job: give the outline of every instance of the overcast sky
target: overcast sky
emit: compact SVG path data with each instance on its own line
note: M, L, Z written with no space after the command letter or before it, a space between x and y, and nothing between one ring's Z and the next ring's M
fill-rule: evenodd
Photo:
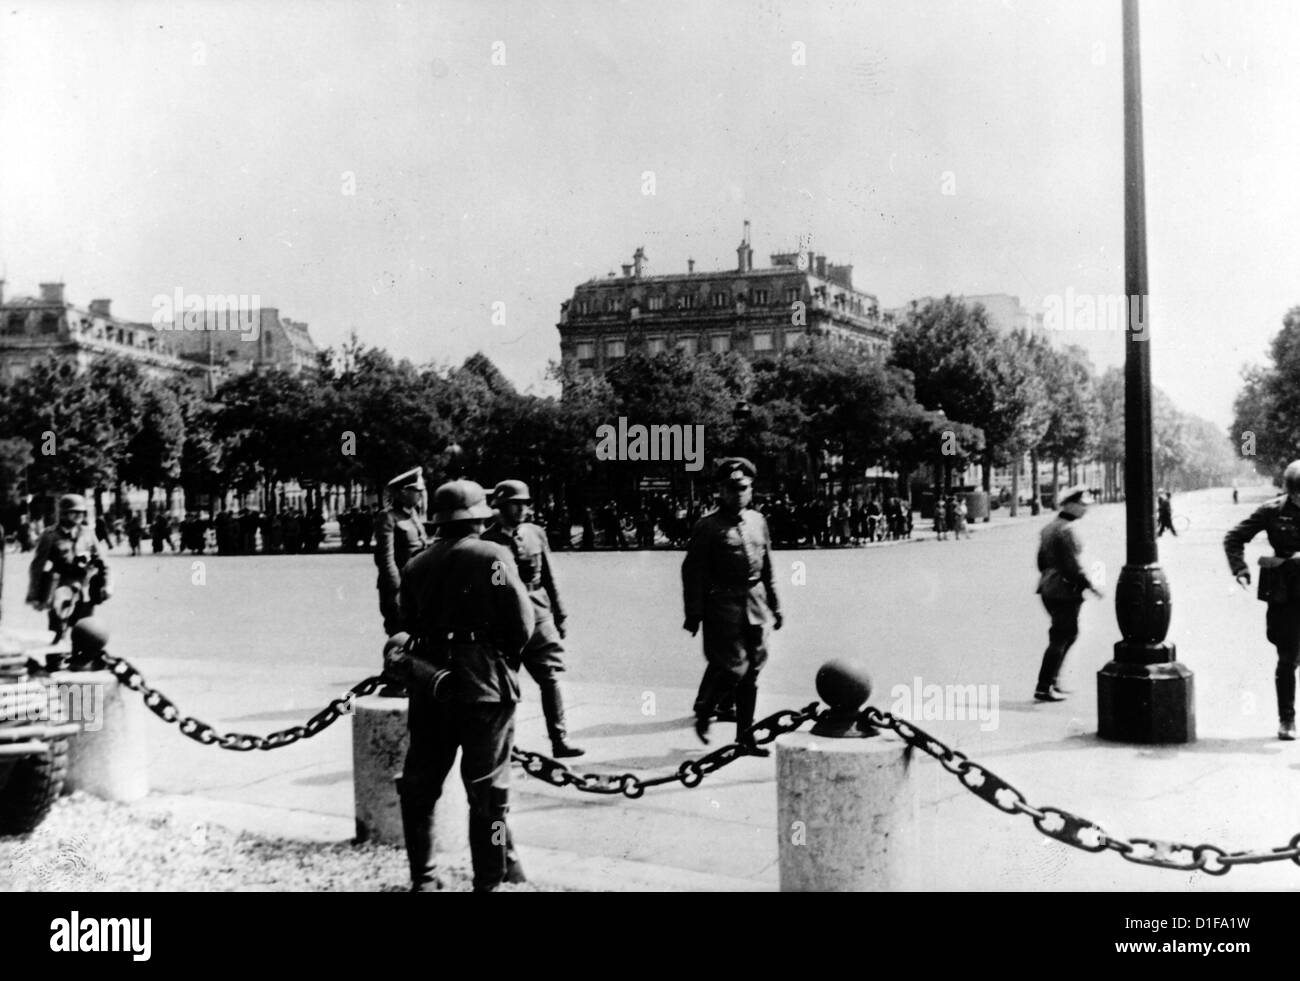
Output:
M481 348L518 384L543 392L545 362L558 357L558 308L578 282L616 269L644 244L654 273L730 267L747 217L760 265L810 234L814 250L855 266L855 284L891 307L926 294L1106 295L1123 293L1120 0L900 0L896 2L481 2L12 2L0 15L0 265L12 296L61 277L73 302L111 296L115 314L148 321L155 295L175 292L254 294L309 326L319 346L339 345L354 328L364 340L419 362L457 362ZM1236 0L1147 2L1141 7L1154 378L1185 408L1227 425L1242 363L1262 359L1286 309L1299 302L1300 80L1292 55L1300 42L1300 3ZM1122 360L1122 334L1093 331L1064 337L1087 346L1099 368ZM505 324L492 323L493 302L504 303Z

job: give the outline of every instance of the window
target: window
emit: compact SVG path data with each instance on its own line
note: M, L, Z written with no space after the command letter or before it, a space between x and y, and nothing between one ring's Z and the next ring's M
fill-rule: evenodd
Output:
M574 346L576 358L580 360L591 360L594 356L594 343L590 341L577 341Z
M696 308L696 296L693 294L688 294L680 297L679 304L680 308L689 310Z
M695 355L698 350L698 339L694 337L683 337L678 339L676 347L679 350L688 355Z
M711 296L711 306L716 309L726 308L728 302L728 294L724 292L714 292Z
M647 339L647 349L649 354L653 355L663 353L666 348L666 343L664 337L651 337Z
M725 353L731 349L730 338L728 335L712 335L710 339L710 348L713 353Z
M648 297L648 309L653 312L660 311L663 309L664 303L664 297L661 295L657 295Z
M752 334L753 350L757 352L771 351L773 348L773 336L771 332L766 331L756 332Z
M58 332L59 320L59 315L52 313L47 313L41 316L40 327L41 334L55 334Z
M614 339L606 342L606 357L610 359L615 359L625 357L625 341L621 339Z
M585 299L577 301L577 312L581 315L587 315L590 311L590 304L588 300Z
M765 289L753 291L753 304L759 306L766 306L769 302L769 291Z
M788 305L798 301L800 298L800 290L797 288L788 288L784 291L785 301Z

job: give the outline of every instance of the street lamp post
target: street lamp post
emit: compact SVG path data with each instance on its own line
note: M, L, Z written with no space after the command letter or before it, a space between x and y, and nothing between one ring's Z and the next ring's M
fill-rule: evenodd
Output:
M1149 321L1136 317L1148 317L1140 70L1138 0L1123 0L1123 47L1125 159L1125 279L1130 321L1125 337L1125 420L1127 555L1116 585L1116 614L1123 639L1114 645L1114 659L1098 672L1099 737L1131 743L1182 743L1195 741L1193 673L1176 659L1175 645L1165 641L1171 613L1169 584L1159 564L1154 523L1154 465Z

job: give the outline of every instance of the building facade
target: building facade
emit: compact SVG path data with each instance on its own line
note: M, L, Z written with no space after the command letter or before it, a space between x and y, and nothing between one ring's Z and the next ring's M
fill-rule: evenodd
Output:
M602 374L635 349L651 354L678 349L688 354L737 352L750 359L778 355L805 337L814 336L884 356L892 337L893 318L881 312L875 296L853 288L852 266L830 264L825 256L805 251L771 254L771 267L755 269L747 221L743 239L737 250L737 266L732 270L697 272L691 259L685 273L650 276L644 248L637 248L631 263L622 266L622 276L612 272L604 279L592 279L576 287L572 297L562 303L558 324L562 360L584 374Z
M65 300L63 283L41 283L39 296L4 296L5 281L0 280L0 380L12 380L26 374L34 363L52 356L73 361L83 369L96 357L121 357L138 363L147 376L158 378L182 376L211 393L223 379L258 367L277 367L294 372L317 370L317 350L305 323L281 317L276 309L260 308L252 312L258 329L241 334L224 331L180 329L169 323L158 326L113 316L109 299L95 299L85 309Z
M206 368L180 358L166 335L149 324L125 320L112 315L110 299L93 299L86 309L65 301L63 283L41 283L39 296L4 297L4 281L0 280L0 379L12 380L27 374L34 363L53 356L74 361L80 369L87 367L94 358L107 356L127 359L138 363L147 376L158 378L185 376L203 384L207 375Z

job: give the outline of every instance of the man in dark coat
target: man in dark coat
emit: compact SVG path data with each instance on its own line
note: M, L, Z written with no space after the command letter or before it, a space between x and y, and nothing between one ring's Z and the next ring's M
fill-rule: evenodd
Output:
M682 568L685 615L684 628L694 636L703 625L703 644L707 666L695 701L695 730L702 742L709 743L710 722L719 705L734 693L737 717L737 735L752 755L765 756L770 754L744 735L753 724L757 698L757 678L767 659L767 628L781 629L783 620L773 582L770 537L765 519L750 507L755 466L743 457L723 460L716 475L722 487L720 508L702 517L695 526Z
M1244 588L1251 584L1251 575L1244 559L1244 546L1264 530L1275 556L1262 558L1258 597L1267 603L1266 637L1276 648L1275 686L1279 719L1278 739L1290 741L1296 739L1295 708L1296 672L1300 659L1300 562L1295 557L1300 548L1300 459L1288 465L1284 473L1284 494L1265 503L1227 533L1223 542L1231 573Z
M470 480L455 480L436 489L433 500L433 522L439 530L435 542L406 564L401 585L401 611L412 639L405 652L391 655L389 665L410 690L409 747L398 788L413 891L430 891L439 887L433 843L434 809L457 754L461 751L461 772L469 805L469 836L475 891L494 891L504 882L525 881L506 822L516 707L520 694L518 671L520 653L534 631L534 608L508 549L480 538L486 518L492 515L482 488Z
M1072 525L1087 512L1085 487L1068 488L1061 498L1061 511L1041 532L1037 560L1040 577L1037 591L1051 619L1048 645L1043 656L1034 696L1037 701L1052 702L1064 700L1069 693L1058 687L1058 677L1067 654L1078 635L1078 617L1085 590L1101 598L1102 594L1092 583L1080 564L1081 546Z

